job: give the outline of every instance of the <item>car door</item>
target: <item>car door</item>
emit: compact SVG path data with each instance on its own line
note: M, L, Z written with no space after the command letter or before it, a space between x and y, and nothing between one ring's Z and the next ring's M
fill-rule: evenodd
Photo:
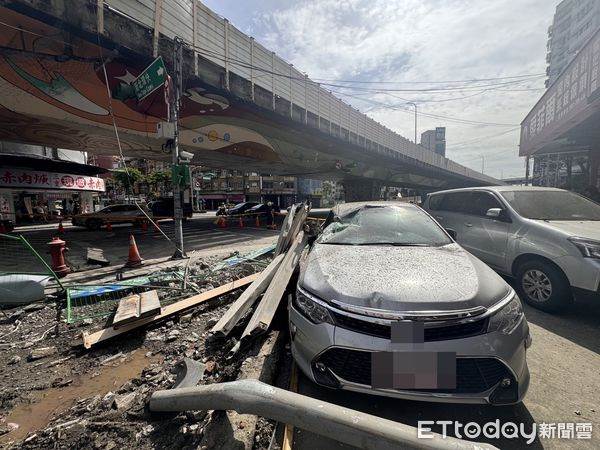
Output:
M463 234L464 214L468 204L469 191L460 191L458 192L450 192L442 194L434 195L430 198L429 203L430 212L435 219L445 228L454 230L457 234L457 241L461 244L461 235Z
M504 270L506 265L508 235L510 226L510 219L505 215L496 218L485 215L489 209L498 208L506 212L506 208L492 193L484 191L473 191L470 196L463 224L463 233L459 242L468 251L492 267Z

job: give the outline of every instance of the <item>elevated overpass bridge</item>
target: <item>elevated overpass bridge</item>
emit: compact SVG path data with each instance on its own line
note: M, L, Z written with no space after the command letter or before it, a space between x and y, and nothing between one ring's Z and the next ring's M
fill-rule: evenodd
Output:
M463 166L419 146L371 119L336 97L289 64L195 0L0 0L0 139L82 150L97 154L117 154L118 150L111 114L112 109L125 155L153 159L167 159L165 139L158 130L168 117L164 88L160 88L141 101L122 95L133 80L159 55L164 59L167 69L171 73L174 38L180 36L187 45L184 54L184 94L180 117L180 142L184 150L195 154L194 163L215 167L339 180L344 183L349 200L373 197L381 185L410 187L427 191L453 187L499 184L497 180ZM110 97L107 91L103 66L106 70Z

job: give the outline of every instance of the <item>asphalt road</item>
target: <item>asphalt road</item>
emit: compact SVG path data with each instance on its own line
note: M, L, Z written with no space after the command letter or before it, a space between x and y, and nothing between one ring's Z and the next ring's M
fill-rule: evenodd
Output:
M85 268L87 247L101 248L113 266L123 264L127 259L130 234L134 236L142 259L160 258L172 255L175 250L174 244L152 228L145 231L127 224L113 226L113 232L104 230L90 231L81 227L66 226L64 233L61 237L69 249L66 255L70 264L76 267ZM229 246L232 252L242 246L276 236L279 232L264 228L248 227L241 228L235 227L220 228L216 226L214 214L197 214L195 217L184 222L183 226L185 250L189 252L193 250L218 249ZM41 255L49 262L48 247L47 243L57 234L56 225L17 230L12 234L22 234ZM172 220L159 221L159 226L170 239L174 240L174 225ZM11 249L0 246L0 258L11 259Z
M528 362L531 374L531 384L524 402L517 406L499 407L468 405L453 405L408 401L331 390L317 386L301 375L299 379L299 393L414 426L420 420L455 420L465 424L472 421L481 424L499 419L501 423L509 422L524 423L528 431L533 423L586 422L593 424L592 440L572 439L536 439L530 446L523 440L481 440L501 448L600 449L600 302L587 302L576 303L572 311L560 316L554 316L526 306L526 316L530 324L533 343L528 353ZM294 433L294 450L306 450L353 448L297 428ZM432 430L441 432L441 427Z

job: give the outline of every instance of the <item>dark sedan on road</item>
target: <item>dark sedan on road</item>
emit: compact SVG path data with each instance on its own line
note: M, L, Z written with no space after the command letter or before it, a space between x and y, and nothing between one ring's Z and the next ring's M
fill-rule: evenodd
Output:
M486 265L459 246L451 236L455 233L444 230L419 206L407 203L370 202L338 205L333 211L333 219L317 239L301 262L296 294L290 305L290 323L293 356L301 369L312 381L327 387L415 400L464 403L511 404L521 402L530 383L525 351L532 341L519 297L505 281Z
M247 212L248 210L257 205L259 204L255 202L243 202L237 204L231 208L227 209L224 214L231 216L243 214Z

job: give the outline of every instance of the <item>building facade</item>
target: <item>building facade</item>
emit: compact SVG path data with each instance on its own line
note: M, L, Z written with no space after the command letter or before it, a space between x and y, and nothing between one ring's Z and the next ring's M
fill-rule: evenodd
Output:
M547 61L547 72L548 78L546 82L547 87L554 83L572 60L600 26L600 0L564 0L557 5L552 26L548 28Z
M10 221L16 225L22 225L55 221L72 214L96 211L100 204L99 196L105 192L105 180L99 176L106 171L102 168L87 164L87 155L83 152L7 142L0 142L0 219Z
M445 136L446 128L444 127L437 127L433 130L427 130L421 134L421 140L420 144L421 146L442 156L445 156L446 150L446 140Z

